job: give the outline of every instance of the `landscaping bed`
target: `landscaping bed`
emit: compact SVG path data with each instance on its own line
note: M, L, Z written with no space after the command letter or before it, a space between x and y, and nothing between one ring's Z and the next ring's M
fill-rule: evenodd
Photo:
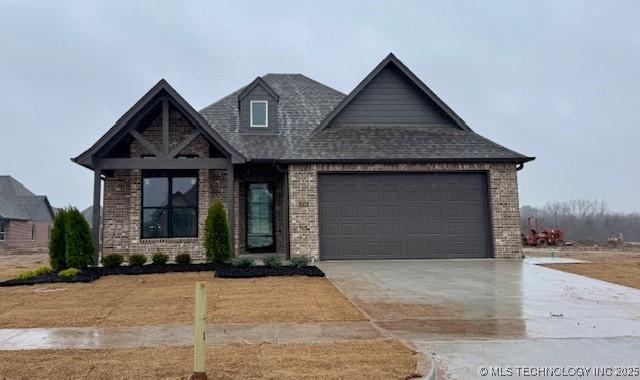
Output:
M245 278L281 276L298 276L319 277L323 277L326 275L320 269L315 266L281 266L277 267L259 266L240 267L227 264L220 264L216 266L215 276L221 278Z
M215 265L210 263L203 263L199 264L155 264L132 266L104 267L90 267L83 269L81 273L72 277L60 277L57 273L53 272L43 275L27 279L12 279L0 282L0 287L42 284L45 283L74 283L78 282L83 283L94 281L103 276L116 275L136 275L187 272L192 272L215 271Z

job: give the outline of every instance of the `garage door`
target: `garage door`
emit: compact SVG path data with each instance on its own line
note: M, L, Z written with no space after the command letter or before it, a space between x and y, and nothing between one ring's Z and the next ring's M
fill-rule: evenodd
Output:
M320 255L323 260L349 259L449 258L478 258L489 257L489 239L488 204L485 173L389 173L361 174L349 173L345 174L319 174Z

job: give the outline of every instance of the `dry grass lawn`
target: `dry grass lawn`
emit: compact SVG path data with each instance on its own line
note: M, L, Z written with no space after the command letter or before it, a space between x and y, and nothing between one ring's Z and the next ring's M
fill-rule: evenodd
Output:
M566 257L589 261L589 263L569 264L549 264L544 266L551 268L568 272L623 285L640 289L640 252L636 251L610 250L591 250L587 249L581 250L574 249L557 251L556 257ZM531 249L526 249L524 253L528 256L549 256L545 250Z
M209 379L255 379L260 378L283 379L405 379L413 377L416 366L416 354L396 340L365 340L361 341L347 341L333 344L249 345L235 345L208 347L207 374ZM159 347L155 348L94 350L46 350L24 351L0 351L0 378L15 379L149 379L187 379L192 369L192 349L187 347Z
M197 280L206 282L208 301L208 322L213 323L306 322L365 320L364 316L325 278L298 277L280 277L249 279L224 279L214 278L211 272L201 273L181 273L129 276L108 276L87 284L51 284L0 288L0 328L38 327L125 326L148 325L189 324L193 321L194 285Z
M47 254L34 254L14 255L16 254L6 255L0 255L0 281L15 278L18 273L29 270L32 270L45 265L49 265L49 259Z

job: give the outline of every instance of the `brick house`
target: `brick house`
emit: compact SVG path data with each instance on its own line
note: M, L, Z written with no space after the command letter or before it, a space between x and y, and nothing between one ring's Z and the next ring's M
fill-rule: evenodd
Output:
M104 180L102 254L189 253L196 258L203 258L202 235L207 209L217 198L225 204L232 229L234 254L262 253L330 259L521 257L517 179L516 171L533 158L516 153L477 134L398 59L390 53L348 96L300 74L266 74L198 112L163 79L115 123L103 137L73 161L94 171L94 210L99 210L101 185ZM100 221L99 213L93 214L94 226Z
M3 175L0 179L0 254L13 253L46 253L48 249L48 244L54 212L48 201L46 196L38 196L31 192L22 184L11 176Z

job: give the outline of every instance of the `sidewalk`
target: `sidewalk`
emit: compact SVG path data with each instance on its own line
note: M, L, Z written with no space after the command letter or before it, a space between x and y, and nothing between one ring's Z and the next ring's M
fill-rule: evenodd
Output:
M147 326L94 328L90 327L9 329L0 329L0 350L72 349L130 348L156 346L188 346L193 344L193 327L185 325L171 325L167 326ZM360 322L283 323L247 324L228 324L208 325L206 332L208 345L222 345L236 343L325 343L343 340L371 339L384 337L384 335L368 321Z

